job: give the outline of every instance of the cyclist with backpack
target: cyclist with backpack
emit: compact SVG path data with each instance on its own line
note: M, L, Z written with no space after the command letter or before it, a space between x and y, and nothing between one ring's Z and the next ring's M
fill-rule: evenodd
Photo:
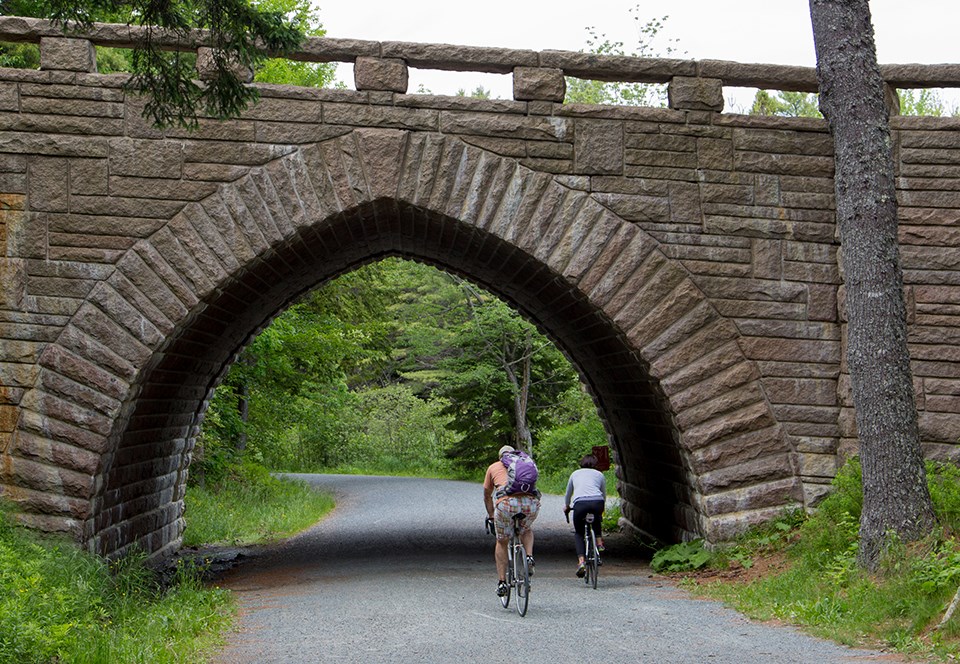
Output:
M522 523L520 539L528 555L527 559L530 575L534 571L533 551L534 539L532 525L536 518L540 507L540 494L535 485L538 474L536 465L529 455L505 444L498 452L498 460L491 464L486 471L483 487L488 527L492 521L496 536L495 560L499 581L496 594L502 597L508 592L506 581L508 554L507 545L513 525L512 520L515 514L522 513L526 515Z
M606 491L605 476L596 468L598 461L594 455L590 454L580 459L580 468L572 473L568 481L564 501L564 513L574 512L575 541L578 560L577 576L583 578L586 572L585 558L584 532L586 525L586 515L591 512L594 516L592 525L598 549L603 551L603 542L601 534L601 522L605 505Z

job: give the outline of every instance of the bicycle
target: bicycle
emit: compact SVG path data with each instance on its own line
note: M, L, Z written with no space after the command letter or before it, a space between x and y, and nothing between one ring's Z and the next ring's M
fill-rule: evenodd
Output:
M599 568L602 564L593 527L595 516L592 512L583 516L585 521L584 536L585 555L584 564L586 572L584 576L584 580L587 585L591 585L593 589L597 588ZM569 524L569 512L566 512L566 519Z
M504 608L508 608L512 592L516 591L516 610L521 617L525 616L528 606L531 585L528 558L526 551L520 539L520 533L522 522L526 515L521 512L512 516L513 526L508 543L507 587L506 594L500 597L501 603ZM492 519L487 519L487 531L495 534Z

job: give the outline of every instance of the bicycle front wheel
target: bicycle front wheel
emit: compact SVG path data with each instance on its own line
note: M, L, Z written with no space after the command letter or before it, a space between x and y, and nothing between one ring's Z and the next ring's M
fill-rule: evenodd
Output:
M514 564L516 587L517 600L516 605L518 613L521 617L526 615L529 600L530 586L530 582L529 571L526 552L522 545L518 545L514 552Z

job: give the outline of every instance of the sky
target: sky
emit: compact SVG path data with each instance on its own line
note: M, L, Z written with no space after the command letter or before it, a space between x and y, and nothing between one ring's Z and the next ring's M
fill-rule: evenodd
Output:
M663 54L668 44L677 49L672 57L815 66L815 55L807 0L555 0L483 0L472 2L453 0L313 0L320 5L320 18L329 36L380 41L406 41L545 50L587 50L588 26L612 40L623 42L625 53L635 51L640 27L650 19L667 17L654 49ZM879 63L960 63L960 3L956 0L870 0ZM499 98L511 98L511 77L465 72L427 72L411 69L409 92L416 92L421 84L435 94L453 94L460 89L470 91L481 85ZM753 90L725 89L728 104L749 104ZM352 67L340 64L337 77L352 87ZM957 93L944 91L944 99L955 99Z

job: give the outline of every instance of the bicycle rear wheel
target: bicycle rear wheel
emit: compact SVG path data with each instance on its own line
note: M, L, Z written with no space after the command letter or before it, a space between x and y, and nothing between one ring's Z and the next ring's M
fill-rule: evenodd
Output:
M500 597L501 604L504 608L508 608L510 603L512 589L514 585L514 578L513 561L508 560L506 586L506 594Z
M517 599L516 606L518 613L521 617L526 615L529 600L530 584L529 571L526 552L523 546L518 544L514 550L514 563L513 567L515 571L516 589Z
M598 578L598 562L599 558L596 543L595 537L589 525L588 526L586 541L586 547L587 553L585 583L592 586L596 590Z

